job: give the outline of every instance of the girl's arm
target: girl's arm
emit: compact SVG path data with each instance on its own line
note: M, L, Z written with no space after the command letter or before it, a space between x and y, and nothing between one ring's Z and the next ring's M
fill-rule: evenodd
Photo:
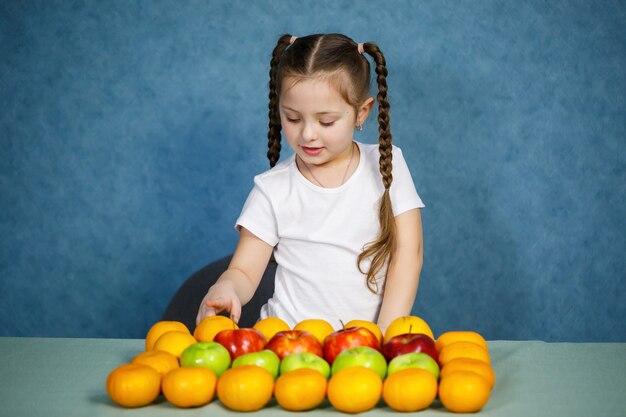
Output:
M378 319L378 325L384 333L388 325L396 318L401 316L410 315L417 291L423 260L423 244L421 214L419 209L412 209L395 217L397 246L393 261L389 268L386 280L383 300Z
M197 324L208 316L212 316L222 311L228 311L233 321L238 322L241 315L241 309L253 296L262 278L272 253L273 247L257 237L245 228L241 227L239 240L232 259L227 270L221 275L214 285L210 287L200 306L196 321Z

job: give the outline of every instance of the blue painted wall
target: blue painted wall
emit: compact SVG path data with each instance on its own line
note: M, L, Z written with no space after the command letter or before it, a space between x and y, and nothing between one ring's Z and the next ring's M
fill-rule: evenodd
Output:
M173 293L186 277L207 263L233 251L237 236L232 227L256 174L265 169L268 59L278 35L342 31L358 41L375 40L387 55L394 141L402 147L424 202L425 263L414 313L424 317L437 333L452 329L476 329L490 339L539 339L553 341L626 341L626 152L626 5L617 1L398 1L385 8L379 2L323 1L309 2L265 1L2 1L0 10L0 336L143 337L149 325L158 320ZM377 128L370 123L357 139L374 143Z

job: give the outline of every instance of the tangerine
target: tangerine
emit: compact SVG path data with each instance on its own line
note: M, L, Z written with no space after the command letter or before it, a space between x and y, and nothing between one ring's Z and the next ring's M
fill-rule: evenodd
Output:
M201 342L208 341L212 341L216 334L223 330L230 329L238 329L238 326L231 318L220 315L205 317L196 327L193 334L197 341Z
M342 369L334 374L328 382L327 395L329 402L339 411L350 413L356 413L369 410L376 406L381 397L383 382L378 374L371 369L359 366L355 366Z
M446 346L440 351L438 360L442 367L451 360L459 358L468 358L481 360L490 365L490 358L488 352L478 344L466 341L457 341Z
M297 330L306 331L312 334L320 343L323 346L326 336L327 336L335 331L331 324L325 320L321 319L306 319L301 321L294 326L293 330Z
M274 335L280 331L291 330L288 324L283 320L279 318L275 317L268 317L260 320L253 325L253 328L261 332L265 337L269 341Z
M274 385L274 379L270 372L263 368L255 365L242 365L237 367L229 369L220 376L217 382L217 395L221 403L228 408L235 411L256 411L262 408L269 402L272 397Z
M178 407L195 407L204 405L208 403L214 398L217 380L217 376L210 369L201 367L183 367L171 371L163 377L162 386L163 394L168 401Z
M432 373L420 368L408 368L396 372L386 378L383 384L383 398L386 404L395 411L408 412L414 412L427 408L432 404L436 397L438 387L437 380Z
M170 331L180 331L190 333L190 332L186 325L181 322L177 321L159 321L152 326L149 330L146 336L145 341L145 350L148 351L153 349L154 344L159 337L163 334Z
M448 374L440 380L438 395L440 400L444 407L450 411L463 413L479 411L487 402L490 394L489 383L486 378L472 371L456 371Z
M440 351L446 346L452 343L460 341L467 341L472 342L478 344L486 350L488 351L488 346L486 341L483 336L476 332L472 331L449 331L442 334L437 338L436 343L437 350Z
M197 342L195 338L191 334L178 331L171 331L163 334L157 339L154 345L154 350L168 352L178 358L187 347Z
M132 363L144 364L150 366L159 372L162 376L166 375L169 371L180 367L178 358L172 354L166 351L150 350L139 354L134 357L131 362Z
M162 375L156 370L148 365L140 364L124 364L114 369L108 376L106 382L106 389L108 394L112 401L124 407L139 407L147 405L156 400L160 393Z
M475 372L486 378L488 381L491 389L495 384L495 380L496 378L495 373L492 367L484 361L470 358L457 358L447 362L440 374L441 377L453 372L464 370Z
M420 333L428 335L431 339L435 340L434 335L429 325L420 317L408 315L410 316L402 316L395 319L389 324L384 334L384 342L385 342L397 335L409 333Z
M325 398L327 386L327 380L320 372L309 368L300 368L281 375L276 381L274 389L274 396L279 405L285 409L291 411L303 411L312 409L320 405Z

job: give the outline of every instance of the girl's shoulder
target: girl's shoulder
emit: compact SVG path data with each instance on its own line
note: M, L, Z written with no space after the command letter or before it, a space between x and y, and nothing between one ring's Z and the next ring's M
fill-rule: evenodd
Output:
M380 155L379 152L379 144L369 144L357 142L363 156L366 160L375 161L373 162L378 163ZM402 153L401 149L397 146L392 144L392 153L394 157L401 157Z
M293 166L295 163L295 157L296 156L292 155L282 161L279 161L275 166L255 176L254 179L255 184L259 185L263 183L280 183L288 180Z

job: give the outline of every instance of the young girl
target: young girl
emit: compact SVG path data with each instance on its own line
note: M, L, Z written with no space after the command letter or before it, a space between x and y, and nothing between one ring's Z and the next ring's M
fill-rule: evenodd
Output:
M255 177L254 186L235 225L241 235L229 267L209 290L200 305L197 320L226 310L238 322L242 306L252 298L273 253L277 264L274 295L261 309L261 317L280 317L292 326L306 318L321 318L340 328L340 321L359 319L377 322L383 331L394 318L410 313L415 299L422 263L422 229L419 209L423 207L400 149L393 146L389 122L385 58L375 43L358 44L346 36L336 34L318 35L297 38L288 34L280 37L272 55L270 73L268 154L271 169ZM370 55L377 66L379 145L363 144L353 141L354 129L360 130L375 102L369 95L370 65L364 54ZM277 165L281 147L281 132L295 154Z

